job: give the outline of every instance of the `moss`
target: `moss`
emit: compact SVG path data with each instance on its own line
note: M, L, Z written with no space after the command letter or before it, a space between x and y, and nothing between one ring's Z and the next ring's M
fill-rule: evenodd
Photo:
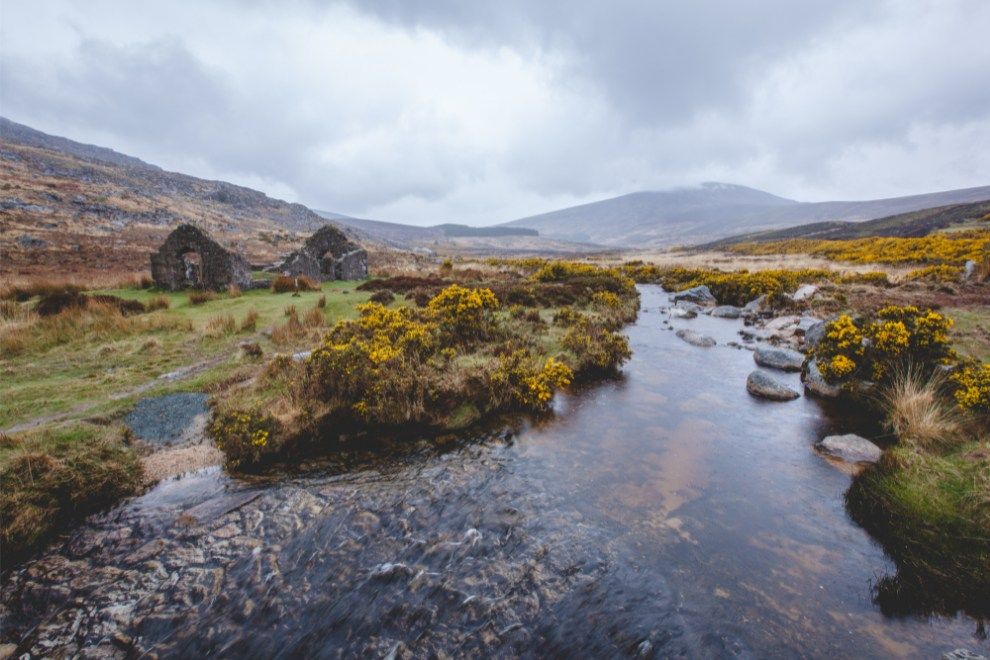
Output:
M957 447L945 454L925 452L908 445L897 446L887 451L879 464L862 475L854 482L847 495L850 512L857 521L879 539L897 566L898 573L881 581L877 587L878 598L885 607L906 607L910 601L920 599L924 602L912 604L928 610L951 613L956 602L972 613L990 614L990 443L972 442Z
M0 536L3 543L5 569L51 538L68 524L88 514L115 503L121 498L136 492L142 481L141 465L133 449L128 446L124 429L118 426L104 427L87 424L77 424L64 427L19 435L8 439L0 451L0 480L3 484L0 500Z

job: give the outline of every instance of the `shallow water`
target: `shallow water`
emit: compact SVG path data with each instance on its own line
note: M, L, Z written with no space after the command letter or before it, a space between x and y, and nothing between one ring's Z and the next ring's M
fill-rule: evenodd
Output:
M23 650L69 652L96 647L116 655L151 649L161 655L263 657L362 655L547 655L932 657L958 647L990 653L969 617L885 617L872 601L872 585L895 568L869 536L848 518L842 499L851 477L815 453L813 443L830 432L857 431L855 423L831 421L812 398L772 404L746 394L745 377L755 367L750 351L729 347L742 323L705 317L670 322L709 334L720 342L710 350L689 346L663 324L666 295L656 287L643 287L641 318L627 330L634 353L622 379L559 398L555 420L444 445L421 443L388 458L360 454L309 464L296 474L250 483L232 480L217 468L167 482L92 523L11 578L4 593L4 639L20 643ZM776 374L798 388L798 375Z

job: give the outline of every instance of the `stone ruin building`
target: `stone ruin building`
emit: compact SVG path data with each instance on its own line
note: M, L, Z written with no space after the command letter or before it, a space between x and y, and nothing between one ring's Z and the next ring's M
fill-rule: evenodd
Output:
M350 241L337 227L326 225L313 234L300 249L290 254L276 269L285 276L306 276L318 281L364 279L368 274L367 251Z
M178 290L188 288L209 289L219 291L226 290L231 284L247 290L251 285L250 265L245 258L225 249L200 229L190 224L183 224L173 231L158 250L151 255L151 273L156 286L166 290Z

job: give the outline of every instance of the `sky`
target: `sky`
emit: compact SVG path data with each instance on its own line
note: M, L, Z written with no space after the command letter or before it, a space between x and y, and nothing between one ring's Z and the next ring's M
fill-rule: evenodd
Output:
M321 2L303 0L121 1L0 0L0 115L50 133L112 148L171 170L243 184L283 199L349 215L425 225L447 222L489 224L639 190L656 190L714 181L743 184L802 201L887 197L990 184L990 3L985 0L710 0L678 1L502 0L495 2L380 0Z

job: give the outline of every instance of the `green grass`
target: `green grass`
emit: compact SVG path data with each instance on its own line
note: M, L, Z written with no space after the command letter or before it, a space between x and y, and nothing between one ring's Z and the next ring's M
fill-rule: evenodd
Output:
M0 428L5 428L40 417L70 412L78 408L86 408L71 417L86 417L95 414L111 416L133 405L133 397L109 399L114 395L142 385L178 368L221 356L231 358L191 378L154 386L153 393L200 388L226 377L242 363L237 346L242 341L258 342L266 354L306 349L315 344L312 337L316 329L291 344L276 346L264 331L285 321L284 308L294 304L302 317L324 295L327 303L322 311L327 325L356 315L356 304L367 301L369 294L355 290L359 282L325 282L321 291L292 294L274 294L269 290L250 290L235 298L223 294L216 300L199 305L190 305L187 292L163 292L129 289L94 291L144 302L162 294L170 300L171 308L146 314L190 323L192 329L162 329L103 339L83 335L44 350L0 358ZM256 331L237 332L216 338L205 337L205 331L210 318L229 313L239 324L250 309L258 313Z
M990 361L990 306L964 309L958 308L948 308L943 311L946 315L954 320L954 326L952 330L952 341L955 348L961 353L969 357L985 362Z

